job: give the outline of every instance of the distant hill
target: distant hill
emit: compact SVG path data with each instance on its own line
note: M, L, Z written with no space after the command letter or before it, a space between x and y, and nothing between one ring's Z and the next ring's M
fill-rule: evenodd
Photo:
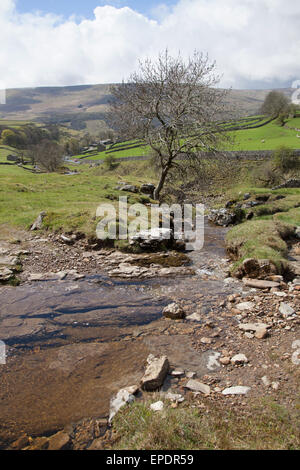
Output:
M17 89L11 89L7 90L7 105L0 105L0 119L13 120L22 120L29 121L36 120L44 122L58 122L68 126L75 130L85 130L92 133L96 133L106 127L105 118L105 114L108 109L108 104L110 97L110 84L102 85L90 85L59 87L48 87ZM257 114L265 97L270 90L231 90L228 100L229 108L232 108L235 115L244 116ZM283 89L282 91L290 96L293 91L289 89Z

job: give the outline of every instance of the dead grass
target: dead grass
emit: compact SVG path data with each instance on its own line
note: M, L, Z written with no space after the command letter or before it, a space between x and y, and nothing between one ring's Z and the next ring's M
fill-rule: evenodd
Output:
M285 408L268 399L264 399L253 403L245 409L226 408L221 404L208 404L205 409L196 407L192 408L188 403L176 409L171 409L169 403L165 403L165 411L157 413L150 410L150 404L155 401L138 402L126 408L117 415L114 422L115 437L112 445L112 449L143 450L221 450L264 450L291 450L300 448L300 436L297 421L299 417L299 410L293 415Z

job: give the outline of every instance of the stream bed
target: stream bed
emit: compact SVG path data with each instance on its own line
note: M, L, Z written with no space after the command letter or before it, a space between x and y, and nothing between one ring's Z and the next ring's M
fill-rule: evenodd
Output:
M190 315L201 306L201 315L205 318L214 306L232 292L232 283L225 282L226 254L224 244L225 229L215 227L206 222L205 245L201 251L188 253L196 275L146 280L118 280L110 278L104 273L89 276L83 280L73 281L67 280L24 283L17 287L0 287L0 338L7 345L7 362L0 367L0 446L26 432L30 435L47 435L85 417L105 417L108 413L110 397L120 388L138 383L143 375L145 361L149 353L168 355L171 365L195 371L200 375L207 372L206 356L193 349L193 332L198 326L188 320L177 324L179 330L170 334L170 322L162 318L162 311L167 304L177 300L182 302Z

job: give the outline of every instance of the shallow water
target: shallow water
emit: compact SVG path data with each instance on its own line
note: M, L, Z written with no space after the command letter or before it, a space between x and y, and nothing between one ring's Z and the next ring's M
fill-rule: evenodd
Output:
M138 382L143 372L144 361L150 352L175 350L176 344L165 340L163 333L165 326L161 318L164 306L177 299L196 303L199 295L203 296L202 311L204 315L217 296L225 296L229 291L223 281L224 275L219 266L221 259L225 257L224 240L226 229L216 228L206 222L205 245L203 250L189 254L197 275L177 278L136 281L121 281L111 279L100 273L80 281L49 281L24 284L16 288L0 287L0 337L8 346L7 364L0 367L0 444L19 435L21 429L31 434L46 433L87 416L103 416L107 414L110 396L121 387ZM201 358L194 357L187 338L182 338L183 342L175 360L179 364L186 348L189 352L189 357L196 367ZM139 335L156 324L155 337L145 340Z

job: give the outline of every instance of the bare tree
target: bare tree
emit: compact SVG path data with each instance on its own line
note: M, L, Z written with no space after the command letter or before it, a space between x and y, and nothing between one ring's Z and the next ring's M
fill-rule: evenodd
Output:
M170 170L181 164L177 157L182 156L185 165L193 161L194 164L202 158L204 151L214 155L219 147L220 141L224 139L225 135L218 123L224 107L224 98L225 92L215 88L220 79L215 73L215 63L211 63L207 56L195 51L193 56L185 62L179 54L176 58L170 56L167 50L155 61L149 60L141 62L139 71L131 75L128 82L113 86L111 90L114 99L111 105L115 128L123 137L141 139L149 145L156 156L160 169L160 177L159 182L154 192L154 198L158 199Z
M51 141L46 141L46 140L32 147L31 156L32 163L37 165L48 172L55 172L61 167L62 163L63 149L60 145L55 142Z

